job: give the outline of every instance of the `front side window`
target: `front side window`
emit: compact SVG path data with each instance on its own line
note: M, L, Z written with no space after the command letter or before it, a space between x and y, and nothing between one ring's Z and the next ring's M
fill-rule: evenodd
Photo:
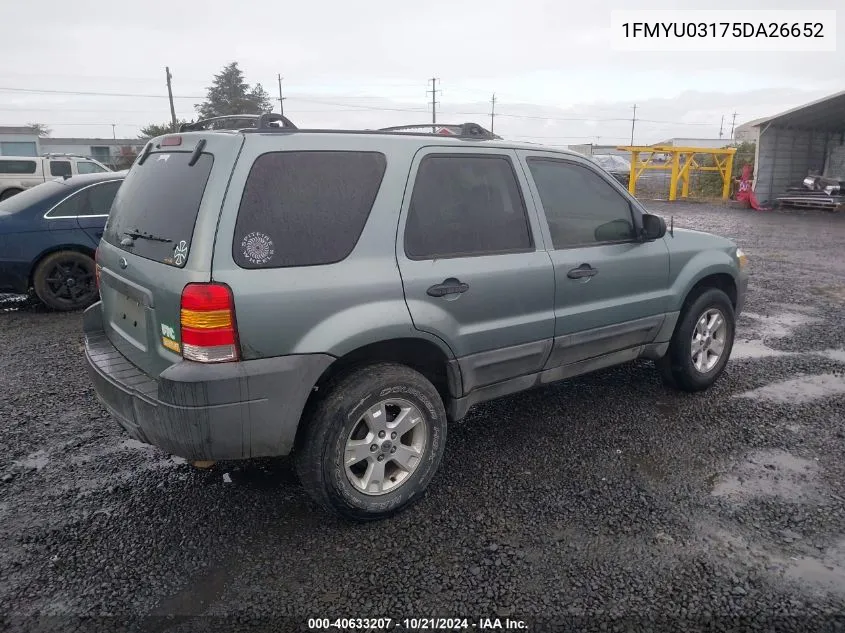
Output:
M106 170L96 163L84 161L77 163L77 170L79 174L104 173Z
M379 190L386 168L386 158L382 153L353 151L291 151L266 153L258 157L252 165L243 193L236 223L232 252L235 263L242 268L271 268L320 265L339 262L350 254L362 233Z
M50 172L51 176L58 177L70 176L72 173L70 161L65 160L50 160Z
M511 162L507 156L483 155L430 155L421 160L414 183L405 232L405 252L411 259L426 259L521 252L534 248L525 206Z
M530 171L540 196L548 223L554 248L558 249L612 242L629 241L635 239L635 231L631 206L625 198L596 172L584 166L559 160L533 158L528 160Z

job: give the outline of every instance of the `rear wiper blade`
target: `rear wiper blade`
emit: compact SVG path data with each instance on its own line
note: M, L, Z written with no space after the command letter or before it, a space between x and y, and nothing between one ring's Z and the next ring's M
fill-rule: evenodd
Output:
M143 239L151 241L157 241L167 243L171 243L173 240L167 238L156 236L152 234L147 233L143 233L136 231L124 231L123 234L125 236L133 239Z

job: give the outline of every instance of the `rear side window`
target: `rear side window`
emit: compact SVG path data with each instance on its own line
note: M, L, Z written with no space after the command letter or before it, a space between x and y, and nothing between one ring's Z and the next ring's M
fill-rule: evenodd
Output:
M506 156L432 155L421 160L414 185L405 232L405 252L410 259L421 259L499 254L531 250L533 246L526 210L510 160Z
M69 176L72 174L71 165L69 161L65 161L51 160L50 163L50 172L51 176L60 177Z
M104 237L107 242L147 259L182 267L187 259L199 209L213 163L212 154L202 153L195 165L189 166L191 152L151 153L143 164L134 164L121 185L113 202Z
M49 212L45 217L52 218L94 216L107 216L113 200L120 186L120 181L114 181L90 186L83 189L63 201Z
M35 174L36 170L36 161L16 160L0 160L0 174Z
M340 262L351 253L363 230L387 168L384 154L373 152L334 151L293 151L266 153L257 158L250 171L242 197L237 219L233 243L233 260L242 268L271 268L319 265Z

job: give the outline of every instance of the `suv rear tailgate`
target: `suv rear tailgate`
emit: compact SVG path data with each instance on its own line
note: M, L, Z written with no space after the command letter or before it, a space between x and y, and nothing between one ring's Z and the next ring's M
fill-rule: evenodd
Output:
M161 138L152 140L153 149L143 161L139 158L130 170L115 199L98 252L103 327L108 338L118 351L146 374L154 378L180 359L180 304L182 289L189 283L210 281L213 244L220 210L232 170L243 141L243 135L200 132L166 136L180 138L181 144L161 147ZM201 139L206 142L197 156L193 155Z

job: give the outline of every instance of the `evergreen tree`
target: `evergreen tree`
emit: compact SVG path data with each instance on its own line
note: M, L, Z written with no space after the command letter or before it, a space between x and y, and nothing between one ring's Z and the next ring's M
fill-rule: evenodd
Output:
M195 108L201 119L219 116L243 114L260 114L272 111L272 103L269 95L258 82L252 87L246 83L243 73L239 68L237 62L233 62L223 68L221 72L214 77L213 85L208 88L206 100L203 104L196 104Z

